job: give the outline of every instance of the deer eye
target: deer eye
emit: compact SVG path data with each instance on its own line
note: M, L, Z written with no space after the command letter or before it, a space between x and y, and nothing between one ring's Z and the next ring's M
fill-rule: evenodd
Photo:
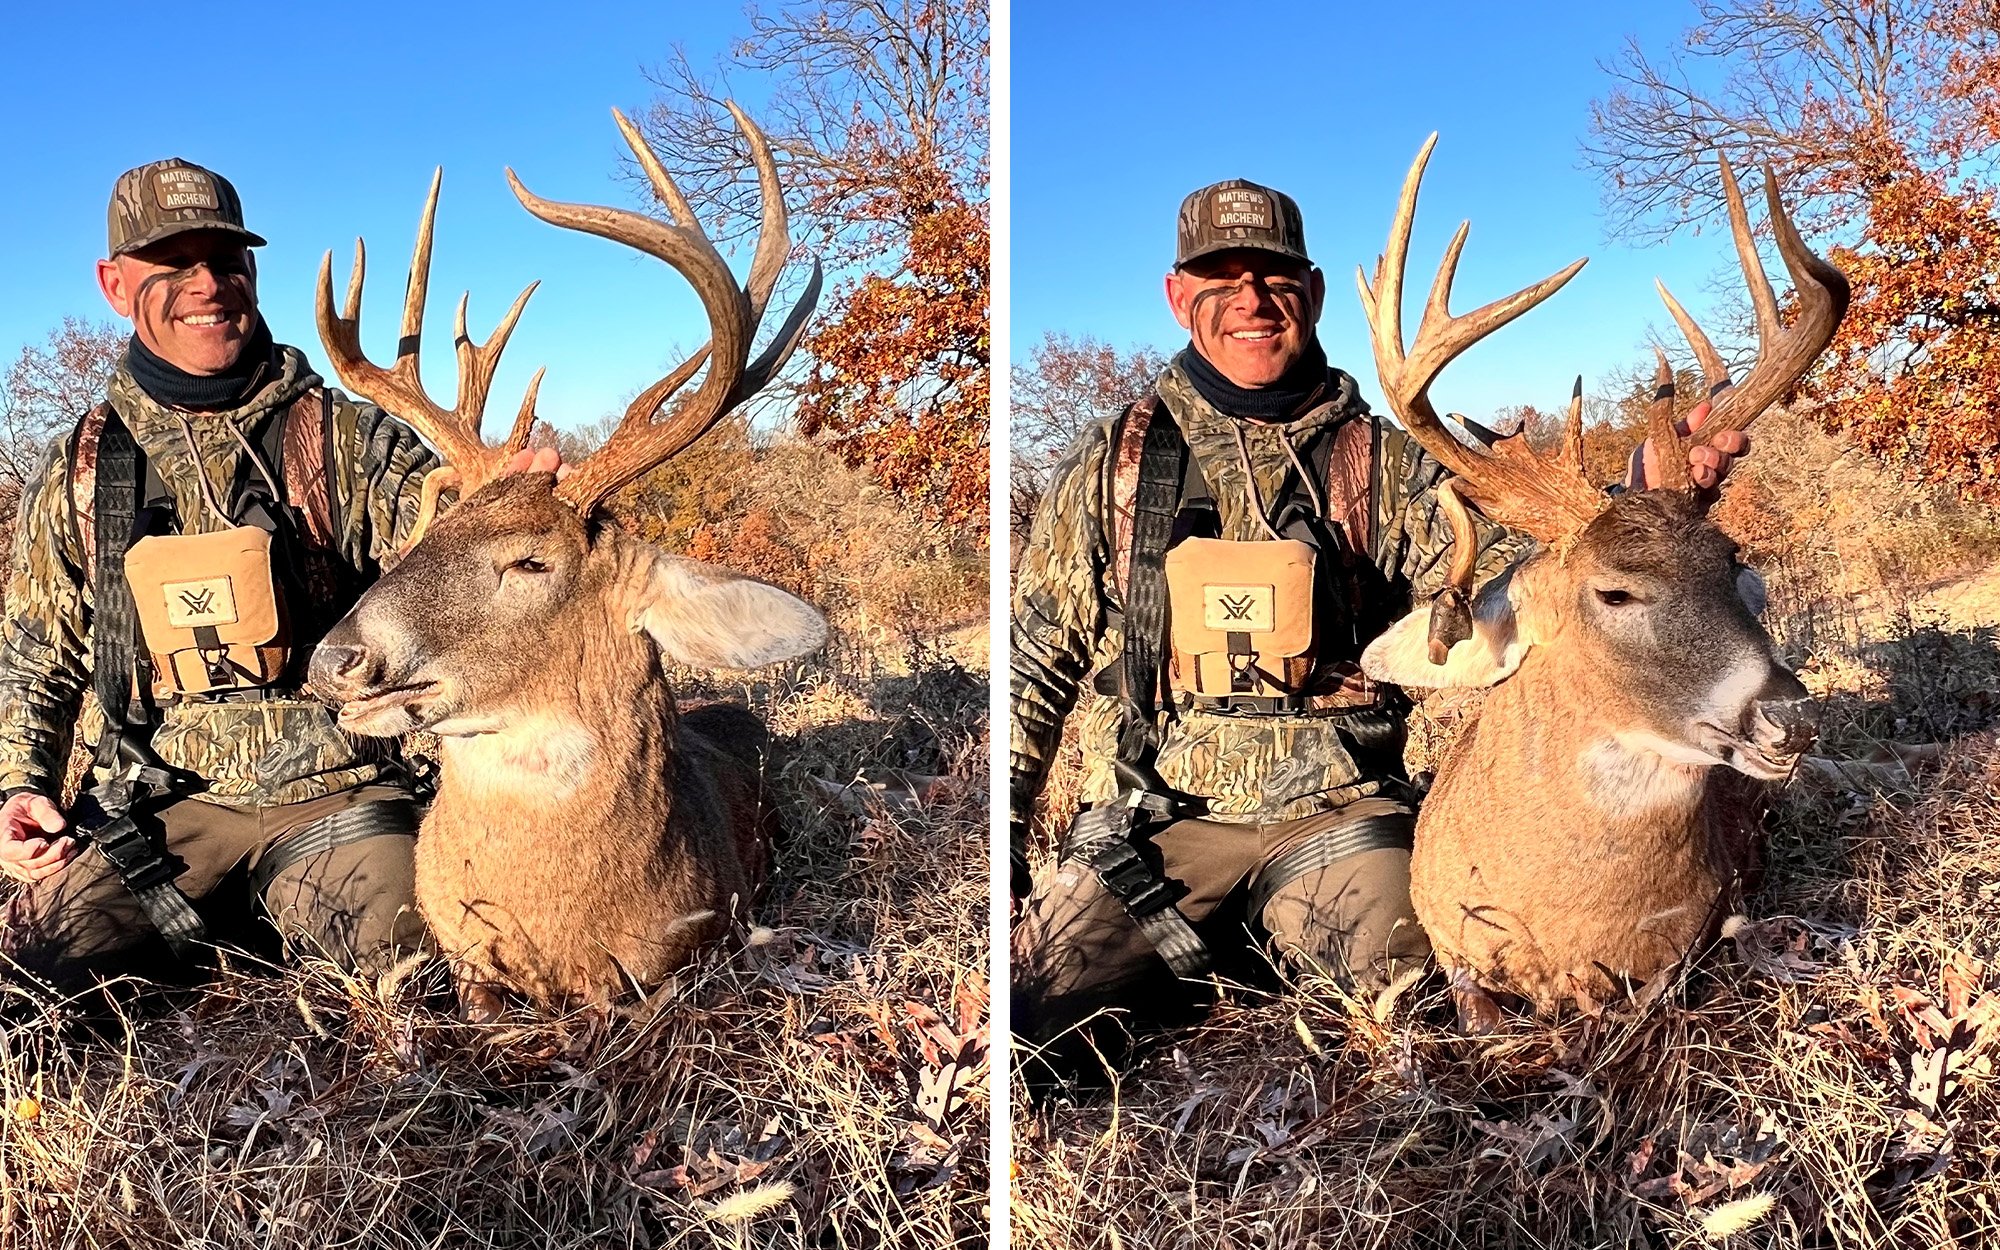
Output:
M506 566L506 571L533 574L540 574L548 571L547 565L535 557L524 557L513 562Z
M1600 602L1607 606L1619 606L1633 601L1634 596L1628 591L1620 589L1597 589L1595 593Z

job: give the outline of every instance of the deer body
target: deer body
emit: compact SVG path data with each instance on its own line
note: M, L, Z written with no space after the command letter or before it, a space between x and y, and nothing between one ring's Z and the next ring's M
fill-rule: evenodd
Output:
M680 715L665 676L667 664L746 670L807 653L825 641L825 622L813 608L776 587L661 551L625 533L601 508L610 495L686 447L774 377L798 342L820 286L817 264L795 308L754 362L748 353L789 249L784 203L768 141L739 111L763 199L762 228L747 282L740 287L645 140L613 110L672 222L627 211L541 200L508 175L522 205L546 221L627 244L667 262L689 279L709 315L711 342L638 396L604 446L563 475L523 454L533 423L538 374L503 446L487 447L478 428L497 359L533 287L519 297L487 344L473 345L458 309L459 402L447 411L425 394L416 370L439 181L434 180L417 238L396 365L378 368L359 349L360 249L343 314L334 313L329 255L318 292L320 335L344 384L412 423L450 462L425 484L425 510L404 557L321 642L313 657L311 683L350 731L389 737L429 729L443 740L441 787L419 836L416 865L419 906L454 966L468 1015L490 1017L506 989L549 1003L603 1002L661 982L754 902L769 869L771 817L764 801L764 729L746 709L715 705ZM429 525L447 478L463 499ZM695 393L654 417L706 365Z
M715 707L681 717L649 636L605 625L628 614L593 603L587 617L555 632L558 649L542 653L547 673L508 707L482 718L495 727L441 737L443 775L417 846L418 903L442 948L459 954L466 980L516 986L538 1000L603 1002L634 985L657 985L758 898L770 859L759 724L743 709Z
M1739 778L1781 780L1814 736L1810 695L1784 665L1758 621L1764 586L1706 514L1714 494L1697 488L1690 455L1722 433L1741 431L1796 383L1830 341L1849 301L1845 277L1807 249L1782 209L1773 175L1765 183L1773 236L1795 283L1797 316L1783 326L1734 177L1724 160L1720 177L1760 336L1759 360L1739 385L1691 317L1660 287L1707 378L1713 405L1692 444L1673 419L1672 375L1663 353L1647 439L1671 480L1612 499L1583 475L1582 380L1578 378L1563 439L1552 455L1537 454L1520 434L1462 441L1445 428L1427 394L1436 377L1460 352L1557 292L1585 262L1462 316L1449 313L1451 285L1470 225L1462 225L1446 251L1409 349L1402 331L1403 280L1419 187L1434 135L1408 173L1374 281L1356 274L1386 399L1411 434L1455 476L1438 489L1457 552L1442 592L1367 646L1361 665L1372 678L1410 687L1495 686L1477 720L1453 747L1420 811L1411 863L1413 906L1474 1019L1491 1024L1490 988L1520 994L1545 1011L1571 1000L1586 1005L1677 965L1715 934L1730 888L1753 868L1753 843ZM1544 544L1473 593L1476 542L1468 505Z
M1716 906L1739 867L1709 790L1709 768L1669 760L1652 750L1619 743L1620 724L1598 709L1616 705L1598 672L1557 650L1538 648L1496 689L1446 759L1421 810L1411 869L1413 903L1442 960L1548 1006L1583 992L1600 999L1612 990L1604 972L1642 982L1698 945L1716 919Z
M680 715L664 672L664 659L743 669L816 647L825 635L818 613L785 592L716 568L665 554L610 525L588 522L554 497L549 474L520 474L496 480L445 515L404 562L375 585L314 653L314 688L342 705L341 724L354 731L388 736L428 728L443 743L440 788L419 836L416 869L419 907L467 986L505 986L546 1002L607 1002L631 987L657 985L755 901L768 867L770 818L763 798L763 729L746 710L717 704Z

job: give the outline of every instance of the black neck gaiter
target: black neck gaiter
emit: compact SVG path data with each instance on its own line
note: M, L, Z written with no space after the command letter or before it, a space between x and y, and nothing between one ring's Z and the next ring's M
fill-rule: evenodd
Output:
M271 376L275 352L272 335L261 317L233 366L213 376L192 375L156 355L134 334L129 342L128 367L135 382L151 398L165 406L199 410L230 408L250 396L261 383Z
M1222 375L1191 343L1181 357L1182 366L1197 393L1223 415L1265 421L1283 421L1297 416L1322 396L1328 385L1328 361L1315 335L1298 361L1273 384L1255 389L1241 387Z

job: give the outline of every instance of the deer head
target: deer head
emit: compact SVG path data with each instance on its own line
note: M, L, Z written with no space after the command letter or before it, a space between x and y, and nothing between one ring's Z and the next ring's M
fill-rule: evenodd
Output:
M1781 777L1812 738L1807 691L1781 663L1756 617L1763 609L1763 582L1737 559L1737 547L1705 515L1714 498L1685 478L1613 499L1583 477L1580 379L1561 444L1547 459L1529 449L1525 431L1472 446L1447 431L1428 399L1427 388L1446 365L1471 345L1552 295L1582 268L1584 260L1510 296L1458 317L1448 311L1452 279L1470 224L1461 225L1436 274L1412 350L1405 352L1401 327L1402 283L1421 176L1437 137L1430 137L1407 176L1375 283L1356 273L1385 397L1408 431L1455 476L1440 493L1455 534L1457 558L1438 600L1403 619L1367 649L1362 664L1372 676L1406 686L1491 686L1514 673L1537 647L1574 682L1611 705L1592 709L1615 723L1620 742L1687 764L1725 764L1758 778ZM1840 272L1807 249L1782 207L1774 174L1765 171L1771 229L1796 286L1798 313L1790 328L1781 325L1736 182L1725 159L1722 172L1735 242L1757 312L1760 346L1757 362L1740 384L1732 382L1718 352L1662 286L1668 307L1695 349L1714 396L1710 418L1690 440L1674 427L1671 389L1663 386L1648 417L1660 464L1686 468L1689 448L1725 430L1742 430L1791 389L1829 343L1848 302L1848 286ZM1541 548L1473 593L1474 540L1467 502L1490 519L1541 540Z
M491 728L512 709L553 691L574 697L591 640L611 626L647 636L666 660L706 667L752 668L810 651L824 642L825 623L815 610L782 590L713 566L667 555L625 535L601 510L610 494L681 451L770 382L796 347L820 291L817 263L802 295L765 350L752 362L749 349L790 249L783 196L769 145L761 131L731 104L755 164L762 197L761 231L746 283L740 286L639 131L614 109L616 121L673 220L669 224L632 211L543 200L506 172L518 200L541 220L627 244L669 263L693 285L711 322L711 342L635 398L605 445L559 480L551 473L503 473L508 462L527 445L541 373L536 373L506 441L490 448L479 434L483 409L499 356L534 286L524 290L485 345L471 343L462 298L454 337L460 366L457 403L447 411L426 395L417 374L439 179L434 177L413 256L397 359L389 370L370 363L359 347L359 309L366 254L359 243L343 313L333 311L329 252L318 285L318 327L337 374L348 389L409 422L448 462L425 483L423 515L402 560L322 642L311 661L311 683L351 731L388 736L430 727L449 734ZM701 386L661 420L655 414L707 364ZM461 501L432 525L438 494L454 485Z

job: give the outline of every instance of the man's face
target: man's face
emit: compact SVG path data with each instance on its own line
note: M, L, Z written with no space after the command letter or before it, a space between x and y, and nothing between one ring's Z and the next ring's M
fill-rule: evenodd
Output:
M103 293L118 315L130 319L141 342L159 357L191 374L210 377L234 366L258 319L254 261L240 237L222 231L194 230L176 234L134 252L98 262L97 275Z
M1234 249L1198 258L1166 276L1166 293L1178 323L1189 330L1194 346L1208 362L1237 385L1252 388L1273 384L1301 358L1311 341L1324 297L1324 277L1318 269L1275 253L1256 249Z

